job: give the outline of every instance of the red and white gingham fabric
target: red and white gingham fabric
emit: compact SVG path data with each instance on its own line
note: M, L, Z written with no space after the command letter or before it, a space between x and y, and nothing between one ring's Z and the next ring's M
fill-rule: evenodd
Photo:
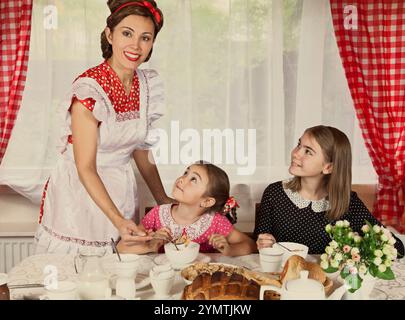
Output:
M1 0L0 3L0 164L4 156L21 102L26 78L29 52L29 47L31 24L32 0Z
M393 226L401 232L405 232L404 196L405 192L405 1L401 0L384 1L380 0L364 0L352 1L330 0L334 27L338 46L364 140L375 169L379 177L379 188L377 200L373 214L385 224ZM357 10L357 28L352 28L356 21L351 19Z

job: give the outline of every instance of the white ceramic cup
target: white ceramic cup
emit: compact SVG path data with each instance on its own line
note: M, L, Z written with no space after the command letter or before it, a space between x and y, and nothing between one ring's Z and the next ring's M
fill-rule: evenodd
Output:
M53 286L54 285L46 286L45 289L45 294L41 296L41 299L46 300L74 300L78 299L77 290L77 285L75 282L69 281L59 281Z
M261 269L264 272L276 272L280 271L281 268L284 251L280 249L275 247L270 247L272 248L263 248L259 250L259 253Z
M127 299L135 299L136 295L136 289L135 280L139 263L139 256L135 254L121 254L121 261L115 261L115 274L117 275L116 284L116 295Z
M305 259L307 258L309 247L303 244L292 242L278 242L286 248L279 246L277 242L272 246L283 250L284 252L283 258L282 261L282 265L283 267L285 263L292 255L296 255L300 256ZM291 250L291 251L284 249L287 248Z
M170 296L171 290L174 284L175 274L171 268L172 267L164 265L166 266L158 266L154 268L150 271L150 276L151 284L155 292L155 296L158 298L165 298Z

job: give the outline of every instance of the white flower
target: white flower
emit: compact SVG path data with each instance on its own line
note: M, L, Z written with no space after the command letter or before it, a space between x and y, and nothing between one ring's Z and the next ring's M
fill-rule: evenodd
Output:
M336 222L336 226L339 227L343 227L344 226L344 222L341 220L340 220Z
M387 228L381 227L381 228L383 232L387 237L389 240L392 236L391 232L387 229Z
M378 266L378 270L383 273L384 272L386 271L387 267L385 264L381 264Z
M361 229L364 233L366 233L370 231L369 227L366 223L366 225L363 225Z
M350 266L354 266L354 261L352 259L348 259L346 262L347 266L352 267Z
M384 265L387 267L391 267L392 266L392 262L391 259L388 259L384 261Z
M322 254L320 258L321 258L321 261L327 261L328 260L328 256L325 252L324 254Z
M382 236L381 234L381 239L382 241L387 242L388 241L388 237L384 234Z
M378 266L382 263L382 259L380 257L376 257L373 262L374 262L374 264Z
M344 227L349 227L350 223L346 220L343 221Z
M336 261L340 261L344 258L343 257L342 253L339 252L335 254L335 259Z
M395 260L396 256L397 258L397 249L392 247L391 250L391 254Z
M339 266L339 262L335 260L331 260L331 266L334 268L338 268Z
M356 235L354 237L354 241L357 243L361 242L362 238L360 236Z
M394 245L396 243L396 239L394 237L390 237L392 238L389 238L388 243L392 245Z
M376 225L375 226L374 224L373 229L375 233L379 233L381 230L380 226Z
M348 234L348 238L351 239L354 237L354 233L353 232L349 232Z
M332 254L334 250L333 249L331 246L327 246L325 249L325 252L330 255Z
M357 247L353 247L351 250L351 255L355 255L359 253L359 249Z
M366 274L367 270L367 267L363 264L361 264L359 268L359 273L363 275Z
M327 224L325 228L326 232L330 232L332 229L332 228L331 224Z
M338 243L334 240L330 242L329 245L334 249L338 248Z
M385 255L387 255L391 254L391 249L393 248L389 245L384 245L383 248L383 250L382 250Z
M375 250L374 253L375 256L378 257L382 257L383 256L383 252L380 250Z
M322 269L327 269L329 267L329 263L326 261L321 261L320 265Z

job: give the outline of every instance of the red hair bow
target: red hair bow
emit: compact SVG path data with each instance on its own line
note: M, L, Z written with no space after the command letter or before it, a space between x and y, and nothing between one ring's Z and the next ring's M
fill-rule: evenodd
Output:
M224 213L228 213L229 212L234 208L239 208L239 206L237 202L233 196L230 196L226 202L224 206Z
M135 5L143 7L146 7L152 14L154 16L157 23L160 24L161 20L161 16L159 12L153 6L150 2L146 1L141 1L143 2L131 2L125 3L118 7L110 16L110 17L123 8L127 7L128 6Z

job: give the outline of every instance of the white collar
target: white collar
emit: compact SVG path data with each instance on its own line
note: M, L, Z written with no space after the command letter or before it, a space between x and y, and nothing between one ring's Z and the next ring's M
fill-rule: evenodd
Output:
M199 237L206 232L211 225L215 215L215 212L208 212L201 215L198 220L193 223L189 225L180 225L175 222L171 214L172 204L165 204L160 206L159 211L159 215L161 223L163 227L168 227L171 231L172 235L174 239L180 238L183 234L183 230L191 240L193 240Z
M330 209L330 205L329 201L325 198L318 200L309 200L302 198L302 196L298 193L300 192L293 192L292 190L285 187L286 183L287 183L292 180L290 178L289 180L285 180L282 182L283 188L284 191L290 200L300 209L306 208L310 204L313 211L318 213L326 211Z

